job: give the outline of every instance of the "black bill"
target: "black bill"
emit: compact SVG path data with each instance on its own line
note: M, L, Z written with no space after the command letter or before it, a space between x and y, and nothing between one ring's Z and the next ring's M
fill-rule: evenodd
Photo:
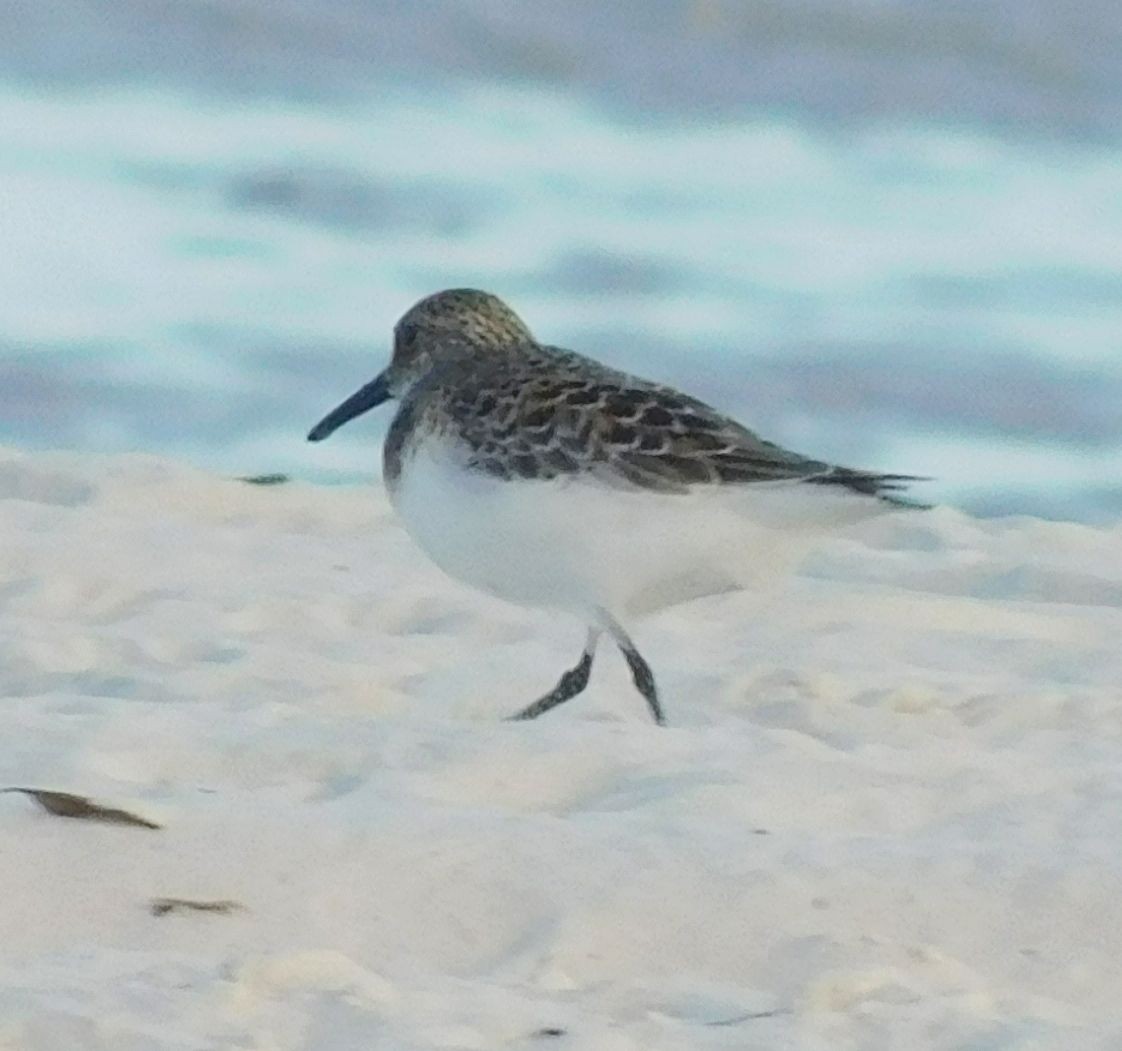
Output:
M384 372L374 380L363 387L333 410L311 429L307 437L309 441L316 442L323 440L348 421L383 403L392 396Z

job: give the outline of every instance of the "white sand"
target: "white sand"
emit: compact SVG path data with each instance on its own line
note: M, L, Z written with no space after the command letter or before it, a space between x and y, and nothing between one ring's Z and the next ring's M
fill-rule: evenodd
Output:
M447 582L412 549L377 489L259 488L148 459L0 454L0 782L81 793L165 823L159 832L50 817L24 795L0 795L0 1048L34 1050L572 1048L605 1051L677 1049L1116 1048L1122 1045L1122 531L1023 519L978 523L948 510L893 518L823 548L765 607L740 593L698 601L630 626L661 680L670 727L654 728L617 655L606 650L587 694L533 724L500 721L552 685L581 649L581 626L503 605ZM243 912L150 914L156 897L237 900Z

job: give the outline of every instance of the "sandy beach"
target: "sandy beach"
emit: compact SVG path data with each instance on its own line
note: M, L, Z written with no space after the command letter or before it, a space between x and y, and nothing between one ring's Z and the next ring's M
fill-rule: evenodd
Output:
M772 597L724 594L671 609L633 626L661 679L669 727L652 726L615 654L597 666L589 693L534 723L501 720L547 688L580 648L581 625L494 602L446 580L410 545L377 486L249 485L161 459L0 451L0 783L79 795L162 826L157 829L53 816L26 793L0 794L0 1047L16 1049L564 1049L1117 1048L1122 1041L1118 993L1122 930L1122 530L1015 518L979 522L949 509L890 517L826 544Z

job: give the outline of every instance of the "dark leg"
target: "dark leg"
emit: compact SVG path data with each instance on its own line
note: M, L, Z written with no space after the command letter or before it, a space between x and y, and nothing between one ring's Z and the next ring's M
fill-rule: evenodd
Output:
M513 716L507 718L511 720L527 720L535 718L556 706L576 696L584 690L589 681L595 650L601 632L597 629L590 629L587 641L579 662L575 667L565 672L554 689Z
M646 701L657 725L665 725L665 721L658 698L657 689L652 670L640 654L623 628L605 611L601 612L605 625L623 654L629 666L634 684Z
M634 648L630 649L620 646L630 668L634 684L647 702L655 722L660 725L665 725L665 721L657 695L657 690L653 674L649 666L642 656Z

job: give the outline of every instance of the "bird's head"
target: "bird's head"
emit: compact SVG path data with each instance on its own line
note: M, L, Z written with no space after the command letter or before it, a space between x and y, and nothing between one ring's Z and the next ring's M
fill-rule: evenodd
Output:
M499 298L489 293L471 289L453 289L436 293L419 301L401 317L394 329L394 346L390 366L331 412L312 429L308 436L309 441L320 441L350 420L387 400L400 397L435 367L507 346L532 343L534 337L519 317Z

